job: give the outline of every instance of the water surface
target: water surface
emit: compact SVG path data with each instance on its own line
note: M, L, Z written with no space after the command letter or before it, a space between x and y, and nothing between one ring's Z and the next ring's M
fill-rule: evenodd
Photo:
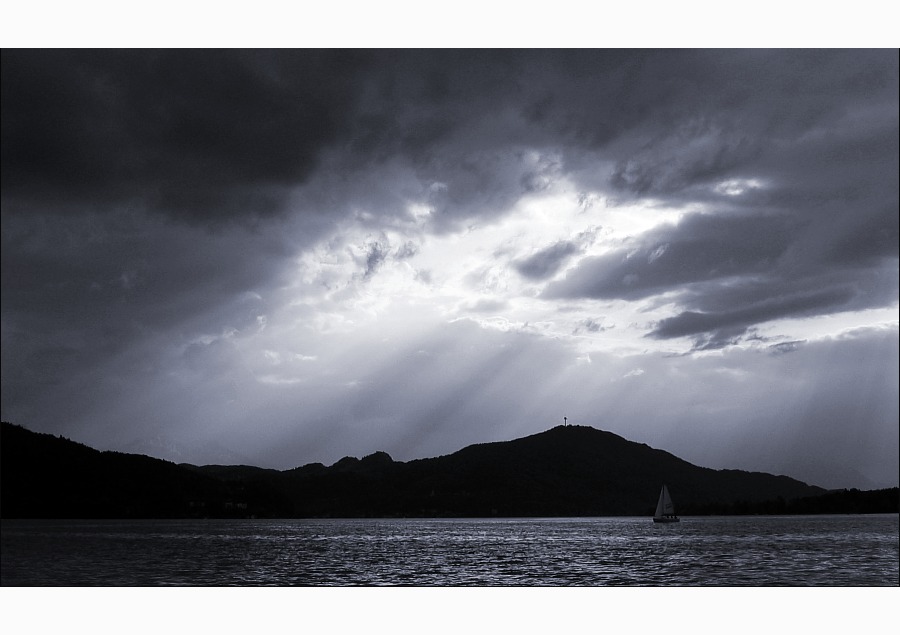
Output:
M133 586L183 585L374 586L388 585L443 586L598 586L603 585L658 586L680 585L897 586L900 582L900 531L897 514L885 515L774 517L689 517L676 524L656 525L648 518L517 519L204 520L1 521L0 584L7 586Z

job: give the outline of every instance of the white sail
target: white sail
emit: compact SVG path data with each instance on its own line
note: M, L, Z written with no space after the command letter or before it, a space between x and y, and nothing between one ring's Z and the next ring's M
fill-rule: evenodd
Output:
M664 485L660 493L660 495L654 516L654 517L659 518L663 517L665 506L665 497L666 489Z
M666 485L663 485L660 494L655 514L654 515L655 518L661 518L667 516L673 516L675 515L673 503Z

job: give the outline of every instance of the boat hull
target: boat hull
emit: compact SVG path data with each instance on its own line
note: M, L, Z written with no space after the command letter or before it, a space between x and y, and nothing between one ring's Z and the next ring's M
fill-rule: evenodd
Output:
M653 519L654 523L671 523L678 522L681 520L676 517L654 517Z

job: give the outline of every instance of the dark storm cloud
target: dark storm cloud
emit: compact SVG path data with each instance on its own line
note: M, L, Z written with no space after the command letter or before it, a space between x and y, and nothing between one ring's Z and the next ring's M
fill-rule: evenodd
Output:
M263 235L250 236L235 230L211 236L200 229L190 229L142 217L118 218L116 222L96 216L50 217L36 225L34 218L4 217L2 240L3 337L3 396L8 405L17 402L11 395L34 391L41 384L58 382L88 373L94 366L111 361L136 343L162 337L168 344L185 342L198 335L252 327L264 303L245 294L252 288L265 288L277 280L289 245L275 237Z
M624 192L671 197L696 196L694 186L716 182L747 169L774 177L767 168L792 153L794 148L819 143L826 152L804 157L814 162L834 162L836 167L858 169L835 154L837 149L847 146L854 161L875 153L879 160L891 159L865 139L871 130L873 113L876 127L896 125L896 118L885 117L897 96L897 60L886 51L797 50L793 51L699 51L655 52L644 56L638 79L623 92L639 103L644 116L634 123L631 139L621 147L610 182ZM850 112L855 112L853 134L842 139L840 128L834 126ZM790 173L803 173L807 168L801 164L787 166ZM896 145L888 134L880 145Z
M758 216L694 215L674 226L665 226L633 240L622 249L603 256L583 259L565 279L550 285L543 295L548 298L642 299L673 293L672 301L685 309L677 316L660 321L649 335L658 338L697 336L698 348L720 347L735 342L754 325L779 318L802 317L890 305L896 298L897 281L896 268L889 267L892 248L887 248L881 234L895 232L889 219L868 235L874 251L857 248L852 233L818 236L819 224L788 216L771 214ZM858 236L867 230L857 228Z
M334 140L345 123L353 98L350 88L365 66L365 55L351 52L161 51L41 51L4 51L2 63L3 90L2 163L4 210L24 212L96 208L113 203L156 210L197 221L242 215L271 214L282 206L287 188L301 182L313 171L322 147Z
M823 311L833 311L837 307L845 306L852 296L852 290L844 288L825 291L800 293L784 298L768 299L762 302L730 311L700 313L693 311L686 311L675 317L661 320L655 329L649 334L654 337L665 338L688 336L703 333L711 333L710 337L704 339L704 348L716 344L730 343L734 337L741 334L754 324L785 317L800 317L819 314Z
M196 221L282 212L292 188L307 182L328 150L339 157L331 168L346 176L398 158L414 170L439 227L459 219L500 214L521 195L548 187L561 169L568 169L585 184L612 185L632 194L681 196L694 185L726 176L765 156L768 141L788 142L829 121L864 96L873 102L896 91L896 61L883 52L670 51L5 51L3 59L3 199L8 212L96 207L111 203L162 211ZM608 148L616 152L612 171L596 171L586 153ZM533 149L556 153L556 159L530 159Z
M637 299L668 295L682 313L659 323L650 335L663 338L695 335L697 347L718 347L737 340L756 324L773 319L827 314L838 311L888 306L897 299L898 187L897 58L884 51L800 51L796 52L761 52L685 53L671 58L673 83L668 106L647 106L658 111L613 144L620 154L607 183L630 197L653 197L656 203L680 207L693 200L709 207L703 215L687 214L681 224L659 228L633 239L619 251L582 260L564 279L548 287L545 298ZM656 58L648 63L650 76L668 64Z
M417 198L431 208L430 229L443 230L504 214L521 195L548 187L562 174L587 187L612 188L626 196L653 196L673 204L696 200L717 203L723 211L639 239L637 257L618 253L584 262L545 297L638 298L730 276L769 275L774 282L791 275L786 268L773 274L773 263L792 258L794 271L825 261L855 267L897 256L897 59L891 51L466 51L5 51L3 56L2 165L4 216L66 211L81 214L127 209L156 211L197 222L260 218L285 211L290 193L316 176L321 184L303 193L290 210L300 215L341 217L361 208L402 217L404 201ZM564 241L513 265L524 276L539 281L554 275L577 248ZM766 190L730 197L715 193L714 184L726 178L766 178ZM373 182L366 172L395 162L415 176L413 182ZM384 256L372 251L363 270L371 276ZM133 266L123 261L113 266L126 281ZM15 246L7 243L8 263L17 260ZM695 292L689 311L705 305ZM66 277L78 276L81 265L73 264ZM316 229L303 228L309 240Z
M369 76L365 93L360 96L340 164L347 172L399 160L412 169L420 188L419 199L432 210L431 230L455 231L468 222L489 219L506 213L522 196L549 189L570 165L578 168L585 152L592 153L632 130L652 114L647 105L670 94L670 89L660 90L658 80L671 70L665 54L611 51L389 51L378 53L377 70ZM583 176L589 180L598 177L594 164ZM600 177L605 186L608 176L605 172Z
M577 297L638 299L654 295L692 283L750 274L765 270L784 253L790 241L791 220L786 218L724 217L712 215L697 215L689 217L677 226L666 226L641 237L622 249L603 256L586 258L562 281L552 284L544 295L549 298Z
M597 51L573 58L571 54L505 51L43 51L4 51L2 74L2 171L5 213L79 212L123 208L161 212L180 219L202 223L271 216L284 211L297 187L307 183L329 151L336 179L358 179L365 170L398 159L412 169L424 189L423 198L433 207L436 227L451 227L459 219L501 213L522 194L544 188L553 180L553 161L529 161L523 152L534 146L557 146L554 136L568 116L559 112L566 102L547 103L544 82L570 67L579 76L598 69L614 69L622 56ZM343 214L340 190L327 193L326 206ZM541 115L522 116L536 100L544 105Z
M554 276L570 257L581 252L581 247L570 241L560 241L523 260L512 263L514 267L523 277L534 280L542 280Z

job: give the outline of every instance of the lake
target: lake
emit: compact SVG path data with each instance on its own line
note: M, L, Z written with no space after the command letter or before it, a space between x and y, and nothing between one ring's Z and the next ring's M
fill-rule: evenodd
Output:
M897 514L783 517L689 517L676 524L656 525L648 518L265 520L3 520L1 525L0 582L3 586L620 586L895 586L900 585L900 531Z

